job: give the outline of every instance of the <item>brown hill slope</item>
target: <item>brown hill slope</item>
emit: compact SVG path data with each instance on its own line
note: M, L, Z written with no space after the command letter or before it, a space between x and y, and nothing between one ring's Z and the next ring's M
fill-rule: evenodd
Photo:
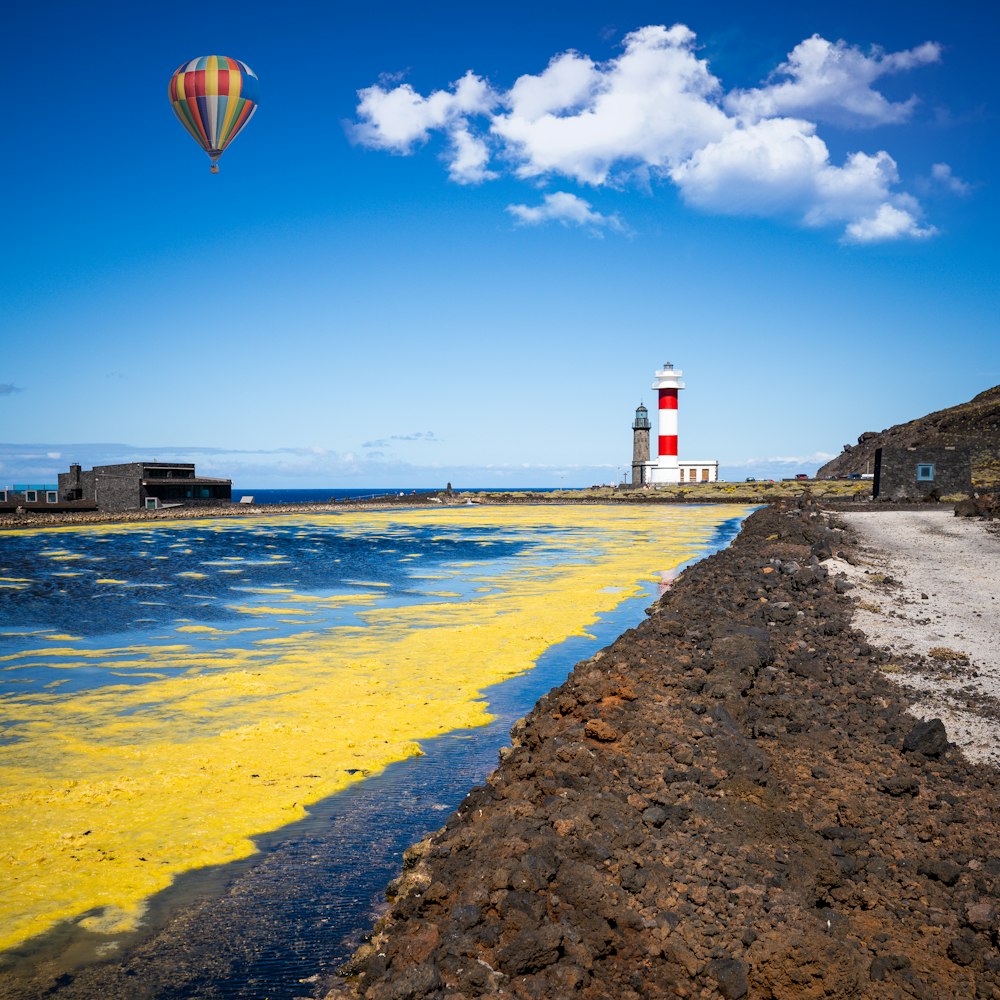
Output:
M978 487L1000 486L1000 385L979 394L969 401L881 431L862 433L856 445L845 445L841 454L818 470L818 478L869 472L873 471L875 450L880 447L912 447L971 446L973 450L973 480Z

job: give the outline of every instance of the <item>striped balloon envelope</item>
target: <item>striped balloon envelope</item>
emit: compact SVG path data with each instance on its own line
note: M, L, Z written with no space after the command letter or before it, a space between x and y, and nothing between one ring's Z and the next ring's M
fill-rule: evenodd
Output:
M171 77L168 93L174 113L198 144L208 153L212 161L211 172L218 173L218 158L255 113L258 100L258 78L245 63L228 57L212 55L194 59L180 66Z

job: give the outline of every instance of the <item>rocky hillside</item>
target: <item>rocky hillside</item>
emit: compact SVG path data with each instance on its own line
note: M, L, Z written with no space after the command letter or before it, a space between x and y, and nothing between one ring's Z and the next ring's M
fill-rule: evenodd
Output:
M878 432L867 431L859 436L857 445L846 445L839 456L819 469L817 477L844 477L851 473L872 472L875 450L880 447L914 447L973 446L973 480L978 487L1000 486L1000 385L979 394L969 401Z

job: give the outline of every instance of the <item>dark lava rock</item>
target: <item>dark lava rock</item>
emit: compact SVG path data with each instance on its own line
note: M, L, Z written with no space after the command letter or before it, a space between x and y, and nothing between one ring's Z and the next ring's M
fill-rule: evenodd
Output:
M981 949L980 945L975 936L971 934L963 934L953 939L949 944L947 950L948 957L959 966L970 966L976 959Z
M884 981L891 972L895 972L909 968L911 964L910 960L904 956L894 955L885 955L877 958L872 962L869 975L872 981Z
M501 968L507 975L519 975L540 970L554 963L559 958L559 946L563 937L558 927L550 924L539 927L530 926L525 928L507 945L501 948L498 953Z
M738 1000L746 995L749 989L748 968L745 962L732 959L716 959L708 963L705 968L705 973L716 981L719 991L726 1000Z
M918 872L944 884L950 886L955 884L961 876L963 869L962 867L949 861L938 861L921 864L918 868Z
M879 781L879 788L890 795L896 797L905 795L916 796L919 791L919 784L916 778L910 774L897 774Z
M918 752L928 757L939 757L947 751L949 747L945 726L940 719L933 719L928 721L918 722L905 736L903 742L903 750L907 752Z

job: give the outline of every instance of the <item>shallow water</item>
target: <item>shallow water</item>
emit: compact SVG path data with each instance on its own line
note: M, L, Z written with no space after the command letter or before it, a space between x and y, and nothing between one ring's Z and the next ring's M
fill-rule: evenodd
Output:
M373 898L398 866L401 849L440 822L491 768L510 725L578 661L638 619L661 573L727 542L745 509L541 507L291 516L7 535L0 539L1 590L4 740L0 762L7 844L17 845L0 864L0 922L9 948L64 921L100 934L112 945L141 921L150 897L182 876L145 919L204 889L189 870L254 856L255 866L239 877L244 927L236 931L228 904L210 904L203 915L205 940L254 940L239 947L215 947L196 992L199 996L257 995L304 995L300 980L345 957L333 946L365 925ZM172 987L168 977L158 995L192 995L189 978Z

